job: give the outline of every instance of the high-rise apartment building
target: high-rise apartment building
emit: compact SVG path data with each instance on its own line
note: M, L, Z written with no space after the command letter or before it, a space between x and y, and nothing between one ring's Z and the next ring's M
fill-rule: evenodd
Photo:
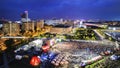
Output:
M14 35L12 36L16 35L19 35L20 31L20 24L16 23L11 23L13 22L9 23L4 23L3 25L3 29L2 29L5 35Z
M26 32L27 31L34 31L35 29L33 28L35 28L34 24L36 23L32 22L29 22L27 23L23 23L22 26L22 30Z
M44 26L44 20L39 20L41 21L36 22L36 29L37 31L42 29Z

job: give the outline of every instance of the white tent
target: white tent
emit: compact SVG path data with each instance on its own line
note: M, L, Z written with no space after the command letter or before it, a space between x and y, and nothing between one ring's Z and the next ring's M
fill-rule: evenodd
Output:
M29 49L31 47L27 45L25 45L20 48L25 51Z
M38 40L35 40L29 43L29 46L42 47L43 41L40 39L36 39Z

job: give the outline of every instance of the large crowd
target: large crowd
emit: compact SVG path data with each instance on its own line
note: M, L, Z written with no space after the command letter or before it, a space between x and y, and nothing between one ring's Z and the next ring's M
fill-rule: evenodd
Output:
M64 64L69 64L67 63L72 64L67 66L69 66L78 64L78 65L84 60L90 60L95 57L100 55L104 55L109 53L110 55L113 51L114 53L114 50L115 46L109 45L104 45L99 43L89 42L85 42L71 41L67 42L66 41L62 42L59 42L54 45L50 48L50 51L54 52L58 54L59 54L57 59L57 56L50 62L56 66L58 66ZM41 54L41 53L40 51L33 48L31 48L27 50L28 53L26 54L29 54L29 56L33 56L32 55L37 53L38 55L38 53ZM23 51L20 49L21 50L16 52L18 53L17 54L20 52L20 54L22 54L27 53L25 52L27 51ZM66 54L68 57L65 59ZM24 48L24 47L22 48L23 50ZM63 54L65 55L60 55ZM21 53L22 52L24 53Z
M62 51L66 52L64 51L74 52L77 48L78 50L83 49L94 52L95 53L100 54L107 51L113 53L111 52L115 52L114 51L115 46L113 45L114 46L110 45L105 45L91 42L77 42L73 41L75 42L64 42L56 44L55 47L56 48L61 51Z
M114 51L115 46L113 45L104 45L99 43L98 45L98 43L90 42L82 42L72 41L70 42L62 42L58 43L54 46L53 50L58 50L58 52L65 53L69 53L69 56L67 60L68 60L71 65L74 64L72 65L80 64L80 62L82 62L84 60L89 60L97 56L101 55L105 55L112 54Z

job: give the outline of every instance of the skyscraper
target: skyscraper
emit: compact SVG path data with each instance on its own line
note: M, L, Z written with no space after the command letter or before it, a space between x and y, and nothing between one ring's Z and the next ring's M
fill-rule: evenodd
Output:
M22 22L26 22L30 21L30 18L28 16L28 11L23 11L25 12L21 14L21 20Z
M28 11L23 11L25 12L21 14L21 18L27 18L28 16Z

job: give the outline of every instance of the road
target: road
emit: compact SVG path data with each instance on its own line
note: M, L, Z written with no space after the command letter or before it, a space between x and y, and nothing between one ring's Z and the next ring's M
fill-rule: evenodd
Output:
M100 38L101 40L105 40L104 36L101 35L97 30L93 30Z
M100 37L103 42L108 44L115 45L117 47L119 46L115 44L117 43L106 39L105 38L105 37L100 34L97 30L94 30L95 33Z
M7 58L6 53L4 51L3 55L4 67L5 68L9 68Z

